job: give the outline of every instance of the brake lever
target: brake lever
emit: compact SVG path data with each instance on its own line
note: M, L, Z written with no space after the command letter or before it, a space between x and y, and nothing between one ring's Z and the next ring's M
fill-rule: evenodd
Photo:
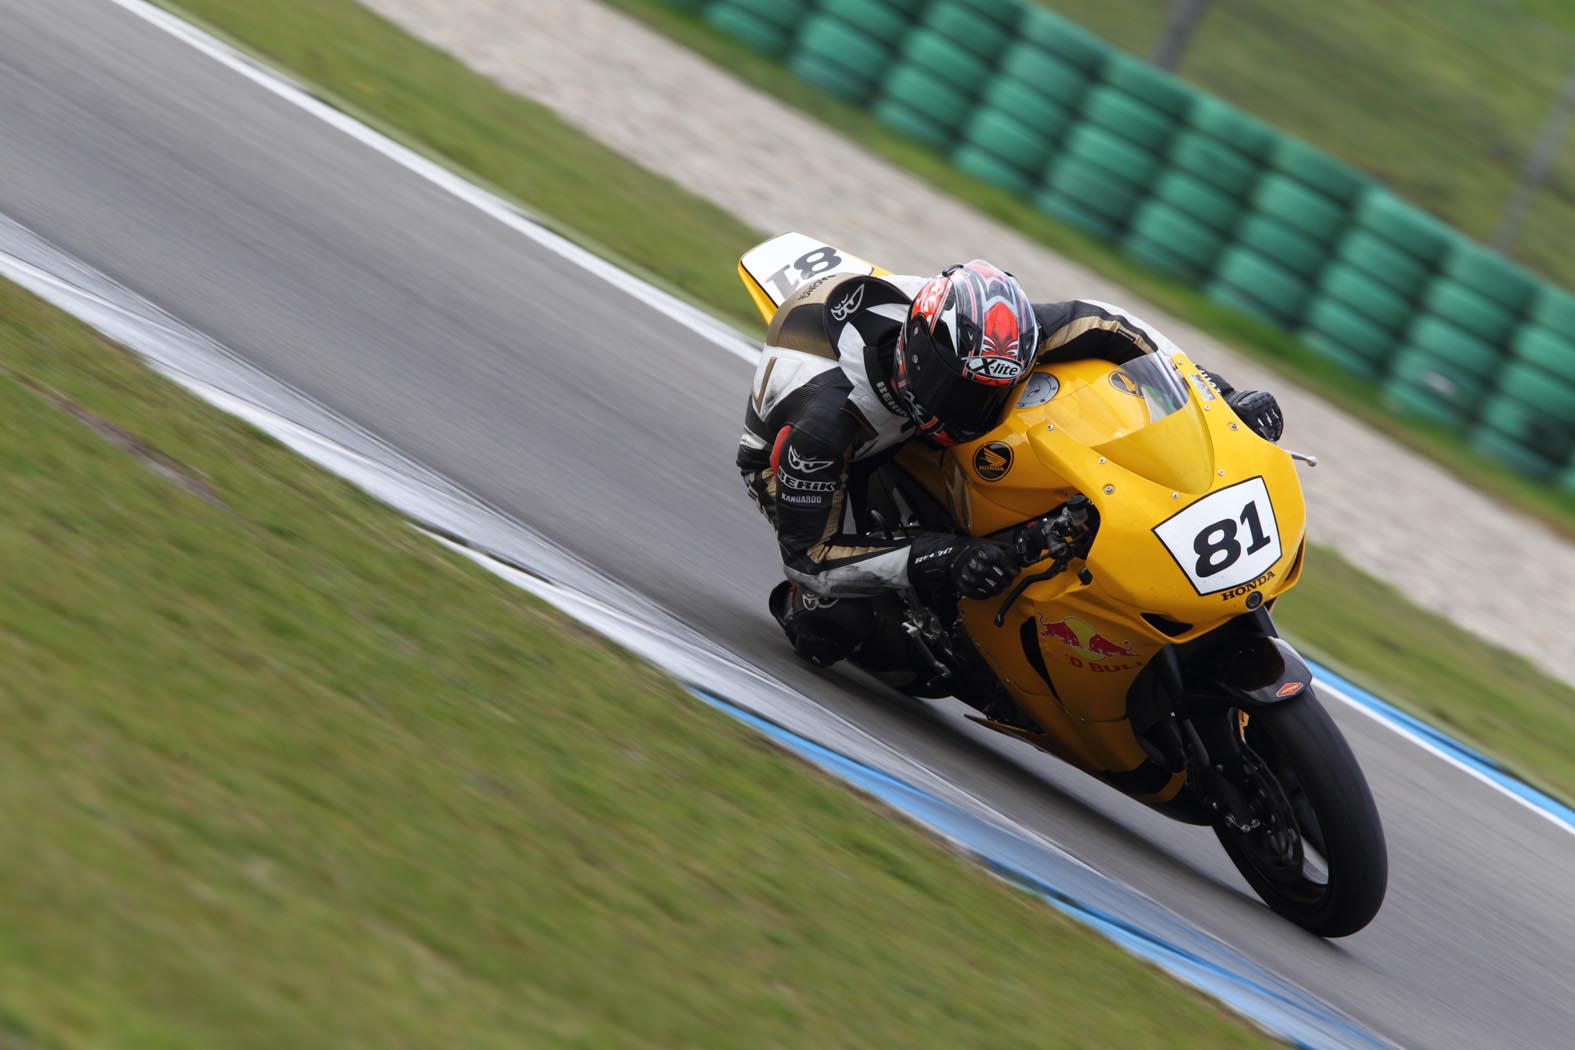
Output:
M994 626L1002 627L1007 612L1029 586L1055 577L1068 570L1072 560L1086 553L1080 542L1087 534L1091 503L1085 496L1078 494L1070 498L1054 513L1023 526L1015 538L1015 547L1021 569L1050 557L1055 558L1050 568L1042 572L1020 578L1007 595L994 618ZM1078 578L1086 586L1093 578L1086 567L1079 571Z
M1028 576L1021 577L1009 592L994 617L994 626L1001 627L1007 613L1021 595L1029 586L1055 577L1068 570L1071 556L1056 559L1048 570Z

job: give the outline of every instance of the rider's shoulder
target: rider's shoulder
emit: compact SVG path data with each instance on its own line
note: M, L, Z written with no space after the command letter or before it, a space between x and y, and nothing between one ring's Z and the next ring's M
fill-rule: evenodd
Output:
M769 346L834 357L842 329L873 312L883 314L905 310L924 279L896 275L880 276L853 274L830 274L803 285L783 301L770 322L765 343ZM913 280L920 282L910 291L907 286Z

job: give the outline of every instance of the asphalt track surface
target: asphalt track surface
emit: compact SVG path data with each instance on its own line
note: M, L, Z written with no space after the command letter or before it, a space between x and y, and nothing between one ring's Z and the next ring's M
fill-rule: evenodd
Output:
M507 227L104 0L0 0L0 211L631 585L692 624L1104 871L1117 876L1388 1037L1410 1047L1559 1047L1571 1045L1570 977L1575 941L1575 838L1367 718L1333 707L1368 775L1384 819L1392 858L1389 900L1373 925L1351 939L1325 943L1272 916L1251 894L1206 830L1171 823L1046 757L967 725L950 708L932 709L879 692L853 675L814 673L787 656L762 599L778 576L773 541L731 468L751 368L634 299L586 275Z

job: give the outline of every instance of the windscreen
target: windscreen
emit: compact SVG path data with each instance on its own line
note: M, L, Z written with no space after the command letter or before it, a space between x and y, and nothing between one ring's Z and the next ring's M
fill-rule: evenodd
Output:
M1048 418L1075 440L1091 446L1101 445L1141 429L1180 410L1190 397L1189 388L1172 362L1157 354L1146 354L1120 366L1112 366L1102 378L1062 391L1048 403Z

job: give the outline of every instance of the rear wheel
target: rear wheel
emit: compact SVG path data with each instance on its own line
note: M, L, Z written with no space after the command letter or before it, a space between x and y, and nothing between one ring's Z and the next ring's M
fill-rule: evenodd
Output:
M1216 833L1238 870L1273 911L1324 938L1346 936L1366 926L1376 914L1384 898L1387 881L1387 853L1380 821L1366 781L1342 735L1310 690L1293 701L1249 713L1242 734L1247 773L1243 787L1258 816L1257 826L1245 831L1217 824Z

